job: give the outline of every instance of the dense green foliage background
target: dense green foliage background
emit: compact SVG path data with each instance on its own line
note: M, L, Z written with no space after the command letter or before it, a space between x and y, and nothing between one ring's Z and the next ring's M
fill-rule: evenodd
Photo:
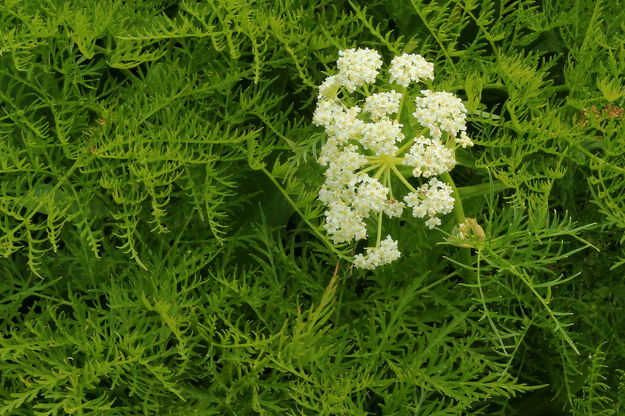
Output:
M3 0L0 9L0 415L619 415L625 413L625 322L622 236L625 228L625 134L623 120L625 57L625 7L618 1L373 0L369 1L243 0ZM322 230L323 208L315 196L324 176L314 157L324 137L310 122L318 85L332 70L340 48L372 47L389 59L400 52L419 53L435 63L435 88L457 93L468 106L470 133L477 146L464 153L453 174L468 215L483 225L487 239L473 243L471 264L462 264L457 247L444 238L454 225L450 216L440 232L427 231L417 222L397 221L393 226L404 256L395 264L370 272L354 269L344 259L354 248L331 246Z

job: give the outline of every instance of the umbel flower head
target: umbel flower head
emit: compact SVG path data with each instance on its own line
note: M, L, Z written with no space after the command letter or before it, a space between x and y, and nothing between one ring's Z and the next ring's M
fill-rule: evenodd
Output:
M447 173L456 165L455 148L474 145L466 133L466 110L461 100L452 93L410 87L434 79L434 66L418 54L405 54L394 57L388 70L388 81L376 85L383 62L377 51L366 48L341 50L337 62L338 73L325 79L320 88L313 123L324 128L327 139L321 150L318 162L326 168L326 180L319 192L319 198L327 207L325 214L325 228L335 244L367 239L369 217L377 217L376 244L354 257L354 266L370 270L400 258L398 242L389 235L381 240L383 218L401 217L406 207L412 208L411 215L424 220L424 226L431 228L441 225L440 215L449 214L454 208L453 187L435 177ZM403 167L412 168L412 176L422 182L416 189L399 169ZM402 123L402 116L413 117L413 121ZM403 201L395 197L403 194Z

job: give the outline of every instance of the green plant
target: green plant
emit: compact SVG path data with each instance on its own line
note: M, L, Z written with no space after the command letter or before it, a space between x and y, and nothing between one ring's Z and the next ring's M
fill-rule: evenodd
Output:
M534 0L349 1L267 0L154 1L8 0L0 5L0 415L493 415L618 415L624 411L625 362L623 280L623 134L624 12L618 2ZM463 206L464 222L449 214L435 232L406 217L388 222L388 232L400 241L401 259L372 271L354 268L349 261L365 247L334 244L324 230L324 207L317 196L325 178L317 160L326 137L312 122L319 83L333 72L339 50L368 47L379 51L385 63L402 54L419 54L435 64L435 89L455 93L467 108L466 127L476 147L456 150L457 167L449 173Z

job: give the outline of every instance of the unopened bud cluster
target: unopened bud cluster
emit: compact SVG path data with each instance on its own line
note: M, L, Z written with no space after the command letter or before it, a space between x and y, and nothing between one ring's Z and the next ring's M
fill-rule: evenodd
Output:
M325 228L335 244L364 239L368 236L366 219L373 215L378 217L376 246L366 248L364 254L357 254L354 259L355 266L367 269L390 263L400 257L398 243L389 235L382 241L382 217L401 217L406 207L411 208L412 216L425 219L426 227L433 228L441 224L439 216L450 213L455 207L451 186L435 177L451 170L456 165L455 148L474 145L466 133L466 109L459 98L449 92L436 92L424 89L413 99L409 89L410 85L434 80L433 64L428 62L421 55L405 54L393 58L387 73L388 81L375 86L383 63L378 51L366 48L341 50L337 62L338 73L329 77L321 84L313 122L325 129L327 139L320 152L319 163L326 168L326 180L319 193L319 199L327 206ZM422 184L414 188L399 169L402 165L412 168L412 176L419 178ZM409 192L402 191L403 201L395 199L392 184L400 181ZM419 128L405 126L399 121L402 114L411 114Z

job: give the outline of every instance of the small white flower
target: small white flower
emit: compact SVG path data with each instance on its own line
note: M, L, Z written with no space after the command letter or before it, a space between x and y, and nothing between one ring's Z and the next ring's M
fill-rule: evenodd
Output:
M366 238L366 225L363 220L363 217L359 215L345 204L338 201L334 201L329 204L329 208L325 213L326 218L325 225L325 229L331 236L334 243L339 243L348 242L354 239L358 240Z
M391 263L399 258L400 254L397 241L393 240L390 235L385 238L387 239L381 241L379 245L375 247L370 247L366 248L366 255L360 254L356 255L354 259L354 265L359 268L369 269L373 269L379 266Z
M400 104L403 95L393 90L392 91L372 94L366 98L364 107L363 108L364 111L370 113L372 120L377 121L390 115L398 112Z
M337 150L327 162L328 167L325 173L326 180L319 192L319 199L328 206L333 202L339 202L350 205L356 197L356 188L358 184L368 179L370 177L363 173L356 173L357 170L364 165L367 161L366 157L358 152L356 145L348 145L341 150ZM321 151L325 150L328 142Z
M389 217L399 217L402 215L405 204L399 201L395 200L389 200L385 202L383 209L384 213Z
M469 138L465 131L461 131L460 136L460 137L455 139L455 142L461 146L463 148L471 147L474 145L473 141Z
M443 131L448 132L451 136L455 137L459 131L466 130L465 120L467 111L461 100L453 94L448 92L434 92L427 90L422 90L423 97L419 97L415 98L416 110L413 115L420 124L430 129L430 133L434 139L440 139Z
M452 170L456 162L453 150L446 147L440 141L427 138L421 136L414 139L414 143L402 162L403 165L414 167L413 176L417 177L421 176L425 177L429 177L441 174Z
M366 217L371 211L376 212L383 210L385 202L386 202L389 189L381 184L377 179L365 176L360 184L357 188L355 197L352 206L357 213Z
M367 163L367 158L359 152L357 146L350 144L351 145L344 146L339 153L337 153L335 157L329 161L329 166L326 172L326 176L331 178L341 171L354 171L359 169Z
M319 164L323 166L327 166L331 161L336 159L339 155L341 151L338 141L333 137L329 137L325 144L321 148L320 154L317 160Z
M396 144L404 139L404 136L401 130L403 125L393 120L384 119L374 123L365 123L362 129L362 135L359 142L367 149L371 150L377 155L395 155L398 151Z
M367 83L374 83L379 69L382 65L381 57L377 51L366 48L362 49L349 49L339 51L340 58L337 61L337 66L339 70L337 77L341 85L345 87L348 92L353 92L357 87Z
M313 124L326 128L330 126L334 123L335 114L342 112L343 108L341 104L338 100L318 100L317 106L313 115Z
M442 224L440 218L436 217L431 217L427 220L426 220L424 224L429 228L432 229Z
M326 132L330 137L334 137L342 144L360 135L365 124L363 121L357 118L361 110L358 106L353 106L355 107L335 109L332 115L332 122L328 125L325 126Z
M405 87L406 87L412 82L419 82L426 79L430 80L434 79L433 71L434 69L434 65L426 61L421 55L413 54L404 54L394 58L391 62L391 66L388 72L391 74L390 81L395 82Z
M450 185L442 182L435 178L431 178L429 182L418 188L416 193L414 192L409 193L404 199L407 206L413 208L413 216L419 218L423 218L427 215L429 217L434 217L439 214L446 214L452 212L454 205L454 199L451 195L453 191ZM430 228L440 224L437 220L433 220L425 224Z

